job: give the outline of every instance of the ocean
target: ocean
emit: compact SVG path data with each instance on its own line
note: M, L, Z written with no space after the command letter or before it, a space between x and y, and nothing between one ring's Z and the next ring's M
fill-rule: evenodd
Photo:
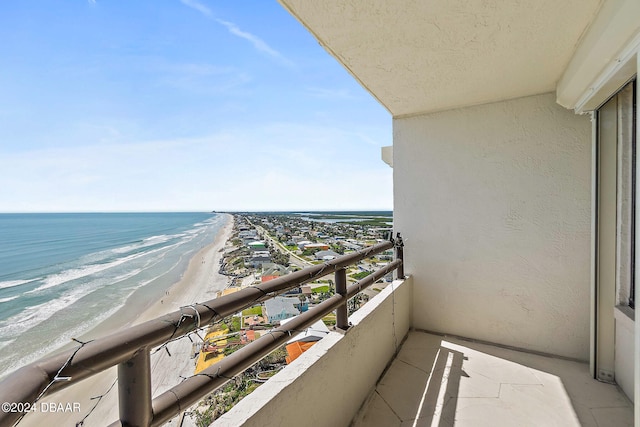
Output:
M0 214L0 377L70 342L71 337L78 337L115 313L135 291L139 299L157 300L169 286L178 281L186 269L191 257L202 248L212 243L224 223L224 215L203 213L48 213L44 214Z

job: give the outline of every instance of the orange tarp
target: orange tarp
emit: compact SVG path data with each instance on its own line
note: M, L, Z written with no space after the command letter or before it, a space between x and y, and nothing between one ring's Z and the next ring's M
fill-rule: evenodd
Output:
M294 360L298 358L301 354L307 350L318 341L308 342L302 342L298 341L293 343L286 346L286 348L288 355L286 358L286 363L289 364Z

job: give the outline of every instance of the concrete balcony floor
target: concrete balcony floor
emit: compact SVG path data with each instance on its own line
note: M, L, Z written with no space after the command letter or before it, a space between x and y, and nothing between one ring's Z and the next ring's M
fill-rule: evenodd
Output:
M410 331L397 356L381 378L352 423L353 427L464 426L563 426L614 427L633 426L633 405L617 386L596 381L590 376L588 364L544 356L415 331Z

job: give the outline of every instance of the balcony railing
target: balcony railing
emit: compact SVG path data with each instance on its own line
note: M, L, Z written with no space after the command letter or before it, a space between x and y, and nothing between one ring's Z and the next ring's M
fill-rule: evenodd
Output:
M86 343L75 349L31 363L15 371L0 383L0 402L18 402L18 412L0 412L0 426L18 423L30 408L40 399L114 366L118 366L119 419L111 426L160 426L258 361L272 351L330 312L337 309L336 328L348 330L347 300L397 268L397 277L404 277L403 265L402 240L398 237L354 253L319 264L261 284L244 288L235 293L201 303L196 303L164 316ZM192 333L197 330L220 321L226 317L330 273L335 273L336 291L335 295L230 355L201 372L186 379L178 385L154 398L151 394L150 352L154 348ZM397 259L347 288L346 267L391 248L396 250Z

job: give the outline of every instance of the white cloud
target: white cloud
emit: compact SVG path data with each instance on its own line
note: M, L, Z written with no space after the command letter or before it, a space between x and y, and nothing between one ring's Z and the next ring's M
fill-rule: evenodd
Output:
M231 22L216 18L215 21L227 28L230 33L238 37L249 41L258 51L268 55L285 65L292 66L292 62L286 58L279 52L271 47L263 40L257 36L249 32L241 30L237 25ZM181 3L199 12L208 17L213 17L213 13L210 8L196 0L180 0Z
M264 41L257 36L248 32L242 30L233 23L219 19L216 19L217 22L226 27L231 34L249 41L253 45L255 49L272 57L278 60L285 65L291 66L294 64L287 59L279 52L271 47Z
M183 4L193 9L198 11L206 16L212 16L212 12L208 7L201 3L195 0L180 0Z
M174 140L95 144L90 146L62 148L15 153L0 153L0 212L51 211L89 211L258 210L327 209L391 209L392 170L380 161L378 149L357 143L352 135L342 129L291 123L280 123L256 128L229 129L205 137Z

